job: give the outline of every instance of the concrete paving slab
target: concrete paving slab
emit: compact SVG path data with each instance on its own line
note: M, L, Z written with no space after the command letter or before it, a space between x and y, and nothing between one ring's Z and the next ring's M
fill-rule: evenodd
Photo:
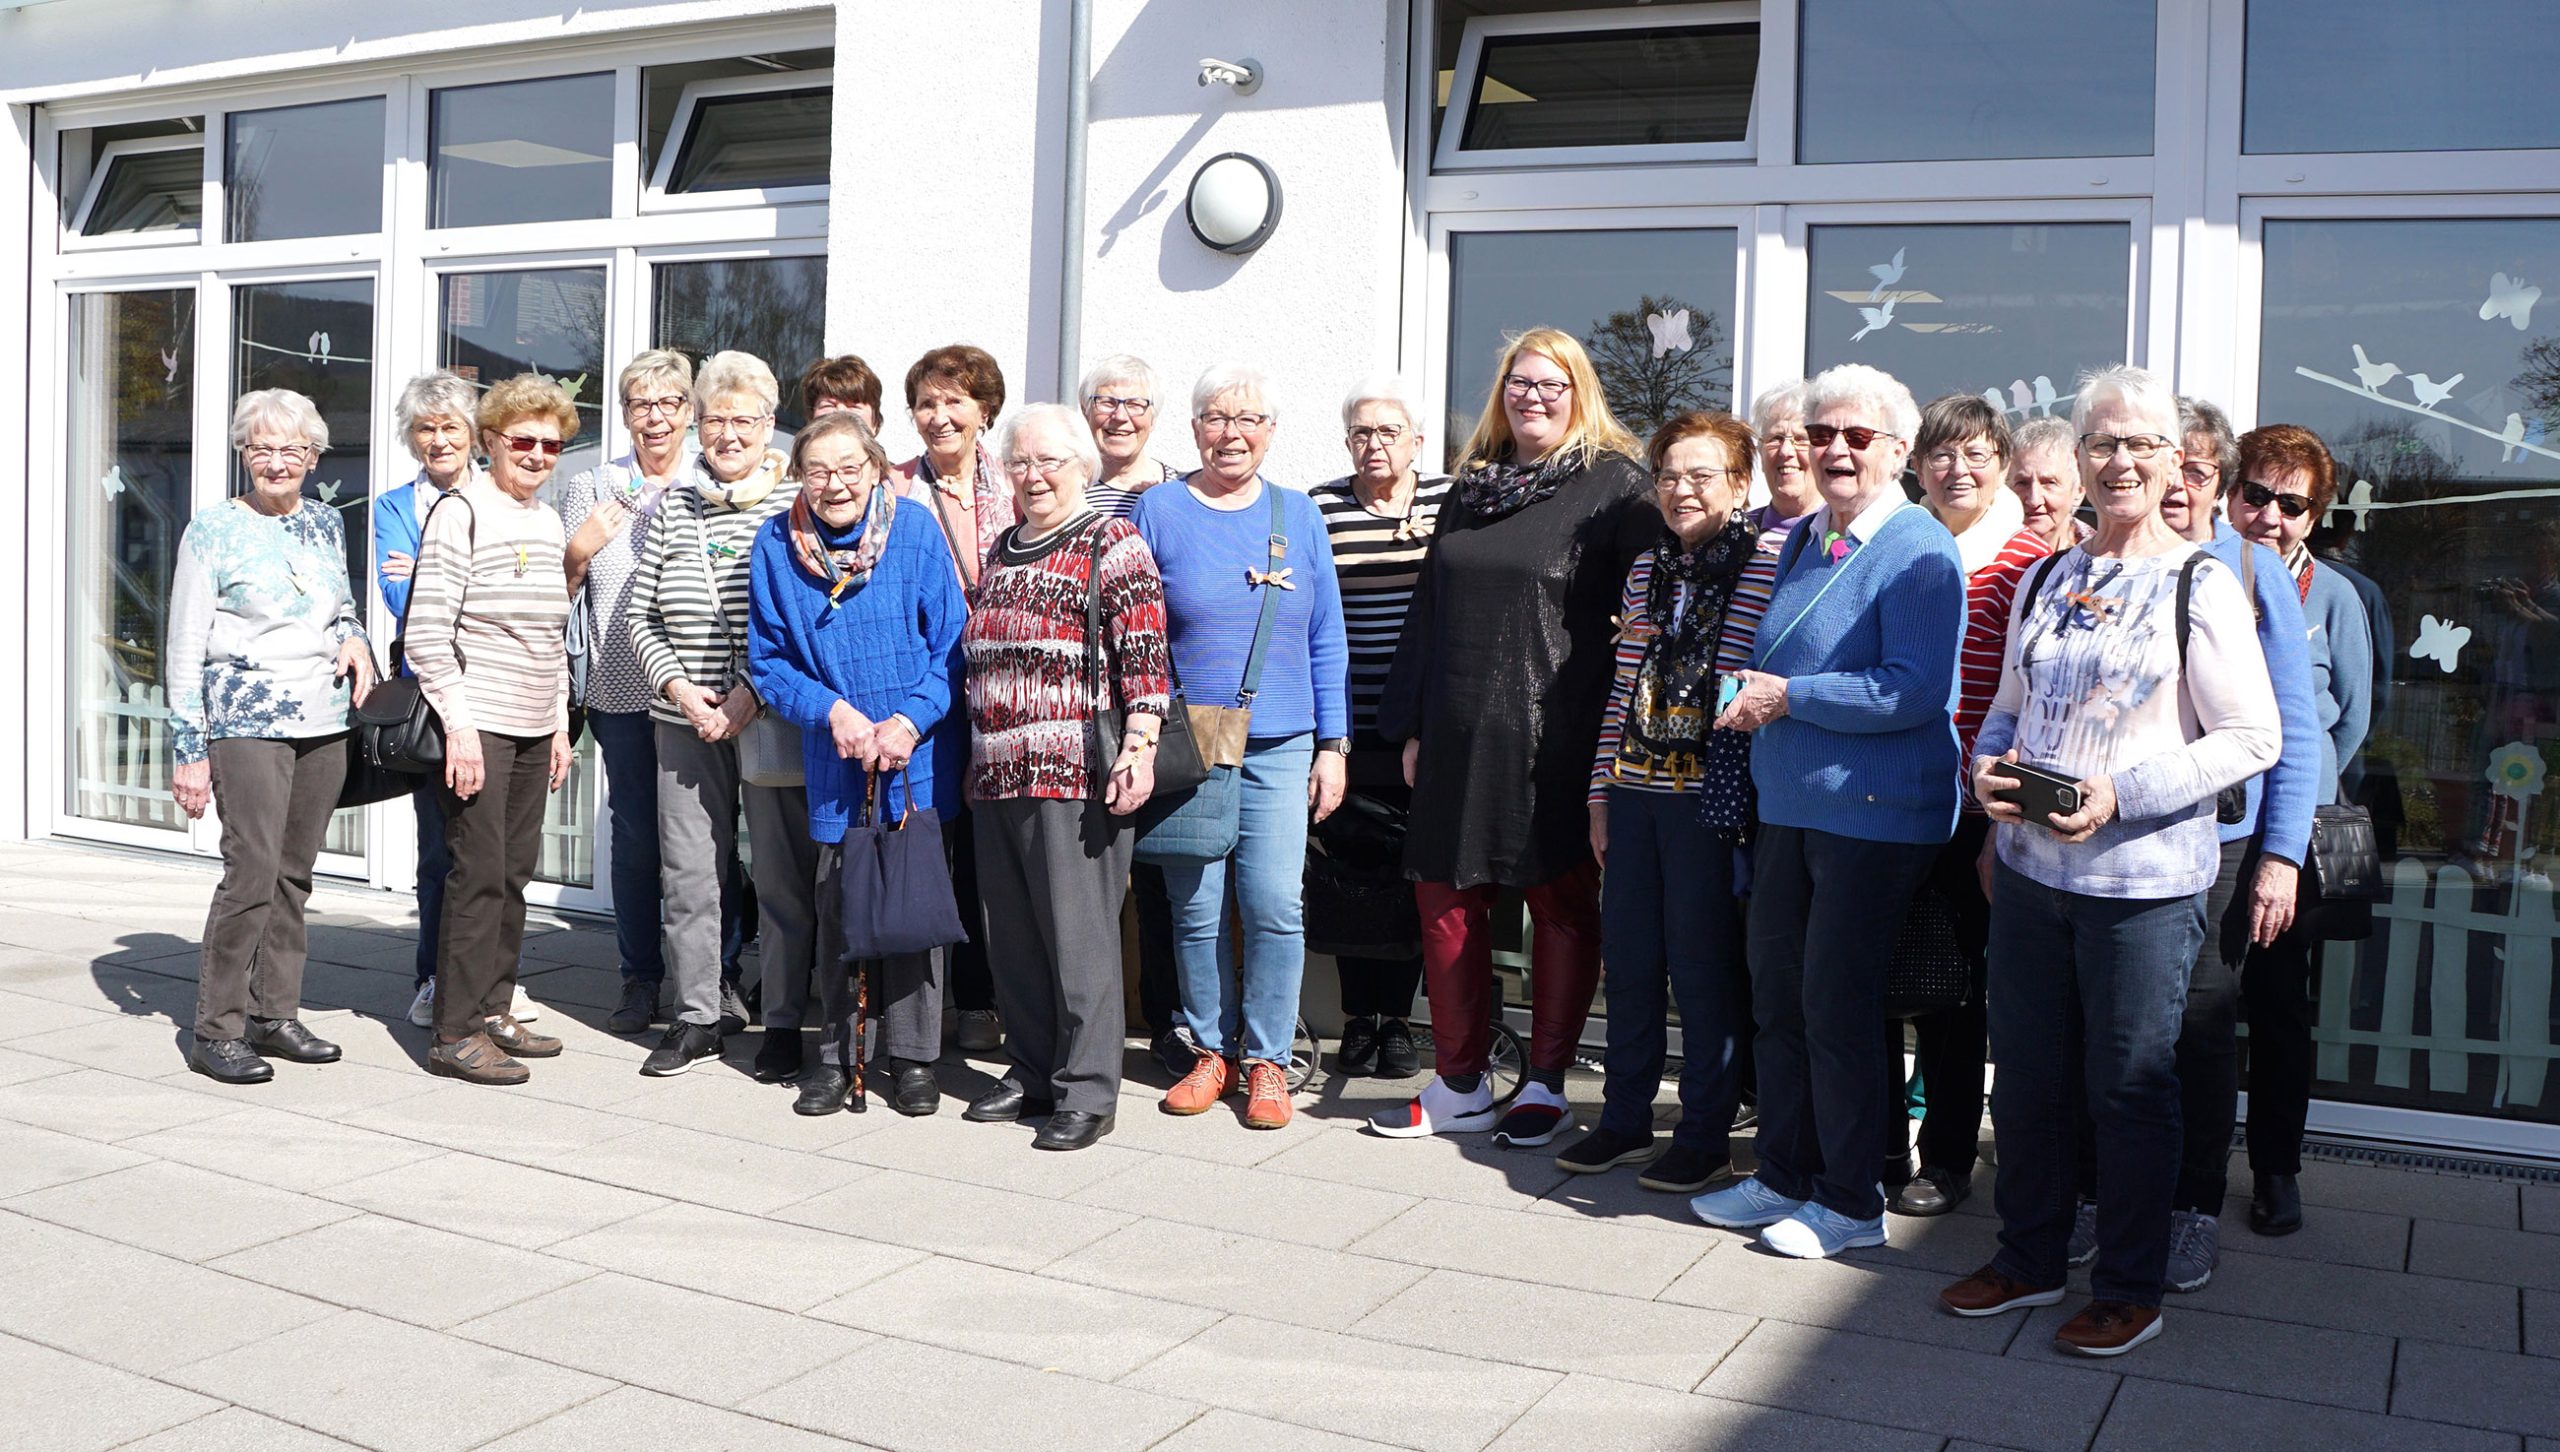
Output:
M1540 1452L1569 1447L1578 1452L1935 1452L1941 1440L1933 1433L1854 1422L1580 1374L1566 1377L1489 1446L1489 1452Z
M972 1452L1135 1452L1152 1446L1199 1415L1198 1402L1033 1370L1001 1361L893 1339L880 1339L853 1355L752 1399L740 1410L808 1429L893 1449L967 1448Z
M458 1336L689 1400L729 1406L839 1359L872 1339L868 1333L605 1271L455 1327Z
M1437 1270L1348 1328L1351 1334L1460 1355L1556 1371L1588 1373L1685 1392L1696 1386L1756 1323L1753 1318L1698 1307ZM1466 1307L1466 1315L1452 1316L1452 1307Z
M545 1254L796 1314L925 1259L925 1252L763 1218L688 1204L671 1204L551 1245Z
M1724 1241L1660 1293L1660 1300L1715 1309L1742 1316L1829 1327L1991 1355L2003 1353L2016 1334L2016 1317L1962 1318L1946 1313L1936 1297L1951 1278L1942 1272L1857 1260L1799 1261L1769 1253L1749 1241Z
M78 1070L0 1087L0 1119L99 1141L111 1143L228 1113L239 1105L209 1096L92 1069Z
M441 1330L562 1287L598 1273L596 1267L384 1217L364 1214L212 1261L212 1269L335 1305Z
M1415 1140L1391 1139L1337 1126L1263 1162L1262 1167L1276 1172L1449 1201L1459 1201L1509 1210L1553 1191L1568 1173L1554 1166L1552 1154L1495 1147L1486 1136Z
M766 1214L790 1204L845 1187L878 1172L869 1167L680 1128L653 1124L564 1155L536 1161L556 1172L692 1203L751 1214Z
M2088 1304L2082 1296L2028 1313L2008 1355L2054 1365L2260 1394L2278 1392L2288 1399L2380 1413L2390 1409L2395 1344L2389 1338L2220 1314L2207 1309L2211 1287L2198 1296L2173 1296L2165 1309L2162 1334L2137 1352L2098 1363L2057 1349L2052 1333Z
M644 1127L644 1121L510 1093L507 1089L465 1085L453 1080L439 1080L433 1091L344 1117L349 1124L452 1148L532 1162L546 1161ZM528 1065L536 1076L544 1073L546 1061L535 1060Z
M124 1443L118 1452L362 1452L355 1445L237 1407L226 1407L211 1414L130 1443Z
M1351 1245L1356 1253L1415 1264L1619 1295L1651 1299L1711 1248L1704 1226L1695 1233L1657 1230L1434 1200L1426 1201Z
M145 1164L148 1156L124 1148L22 1124L0 1121L0 1200L55 1185L60 1185Z
M2419 1222L2413 1237L2409 1269L2415 1273L2505 1285L2521 1285L2547 1290L2560 1290L2560 1236L2444 1222Z
M1212 1228L1267 1235L1307 1245L1341 1249L1420 1203L1415 1197L1326 1181L1312 1181L1253 1168L1160 1154L1134 1157L1116 1173L1077 1191L1069 1198L1138 1215L1167 1215Z
M201 1262L347 1218L354 1212L344 1206L187 1165L154 1162L14 1197L6 1206L16 1212L178 1259Z
M2149 1452L2172 1447L2182 1452L2335 1452L2344 1448L2388 1448L2395 1452L2515 1452L2515 1438L2473 1429L2138 1378L2125 1381L2092 1452Z
M1161 1300L1192 1304L1329 1331L1350 1324L1423 1277L1424 1268L1282 1241L1269 1237L1153 1220L1134 1223L1049 1265L1045 1274Z
M2413 1418L2541 1436L2560 1436L2560 1378L2547 1358L2509 1353L2485 1352L2430 1343L2404 1342L2395 1376L2392 1410L2399 1418Z
M1239 1315L1203 1332L1126 1379L1123 1385L1197 1399L1242 1412L1433 1452L1473 1452L1499 1435L1560 1378L1554 1374Z
M1240 1448L1285 1448L1290 1452L1401 1452L1389 1445L1213 1408L1152 1448L1149 1452L1234 1452Z
M453 1152L330 1188L323 1192L328 1199L383 1215L534 1250L668 1204L666 1200L531 1168Z
M217 1411L220 1403L12 1336L0 1335L0 1446L60 1452L98 1452Z
M308 1193L444 1154L441 1148L372 1131L349 1128L326 1118L265 1107L251 1107L128 1140L116 1147L235 1176L250 1182Z
M760 1084L743 1075L704 1069L667 1081L664 1089L645 1098L645 1107L633 1111L654 1122L811 1155L882 1128L897 1116L872 1113L805 1116L792 1112L794 1086ZM642 1103L637 1092L623 1102Z
M1083 1284L933 1256L812 1309L810 1316L888 1335L1105 1382L1116 1380L1223 1319L1221 1310L1151 1299Z
M137 1375L150 1376L329 1316L331 1308L306 1298L0 1210L0 1283L10 1290L0 1301L0 1329Z
M160 1072L154 1082L216 1098L228 1106L255 1106L335 1120L435 1091L439 1083L410 1063L379 1065L345 1060L315 1067L276 1063L276 1078L262 1085L225 1086L181 1066ZM315 1022L312 1031L325 1035L333 1026Z
M693 1452L866 1452L857 1444L625 1385L532 1426L487 1444L475 1452L584 1452L620 1448L670 1448Z
M2386 1272L2261 1256L2225 1254L2207 1293L2214 1309L2225 1313L2399 1338L2438 1341L2504 1351L2521 1343L2516 1288L2412 1273Z
M1073 1153L1041 1152L1032 1147L1033 1126L1014 1124L970 1124L948 1111L933 1117L905 1120L891 1113L886 1129L854 1139L825 1152L826 1156L923 1176L953 1180L1060 1201L1145 1159L1141 1152L1117 1146L1108 1138L1086 1150Z
M1132 1216L970 1184L883 1170L839 1190L806 1199L775 1212L782 1220L1016 1270L1035 1271L1131 1223Z
M1756 1404L2048 1452L2080 1452L2106 1414L2115 1385L2109 1376L1835 1330L1764 1321L1698 1389L1712 1396Z

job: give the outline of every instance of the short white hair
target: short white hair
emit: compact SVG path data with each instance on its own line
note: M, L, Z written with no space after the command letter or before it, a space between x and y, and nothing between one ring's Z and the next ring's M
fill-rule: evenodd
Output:
M693 389L695 371L691 360L682 352L663 348L643 351L626 364L616 378L617 405L632 398L637 384L669 388L676 393L690 397Z
M694 377L693 398L698 412L708 412L708 405L718 399L739 396L754 398L763 414L774 414L779 404L779 387L771 368L758 357L739 351L721 351L706 358Z
M1224 396L1240 395L1269 420L1277 422L1277 412L1268 378L1261 370L1243 364L1216 364L1205 370L1199 377L1192 390L1190 412L1194 420L1204 414L1211 403Z
M1920 425L1920 410L1909 389L1892 375L1868 365L1852 363L1837 365L1818 374L1804 385L1803 413L1808 423L1818 414L1835 407L1848 406L1879 417L1883 428L1908 443L1915 438Z
M1346 394L1342 407L1343 423L1346 429L1354 425L1356 413L1365 404L1375 403L1391 405L1404 414L1408 426L1419 431L1423 415L1411 389L1400 376L1380 374L1362 380Z
M229 441L234 450L247 448L253 434L266 427L298 434L317 454L330 448L329 428L310 398L291 390L277 388L252 391L239 398L230 422Z
M2157 433L2182 447L2184 436L2176 394L2156 373L2130 364L2119 364L2081 374L2070 421L2075 435L2085 431L2088 418L2101 398L2113 399L2155 426Z
M459 420L467 433L472 432L478 399L468 382L448 370L435 370L415 376L404 387L395 406L396 425L404 436L421 421L447 417Z
M2029 420L2014 431L2012 438L2014 457L2021 460L2037 454L2058 454L2067 459L2073 455L2077 446L2077 432L2072 423L2064 419L2045 416L2040 416Z
M1079 384L1078 399L1080 404L1089 400L1110 383L1134 385L1139 395L1154 403L1161 403L1161 381L1156 371L1142 358L1124 353L1108 356L1098 361L1086 372Z
M1780 418L1790 417L1801 420L1806 413L1805 399L1808 385L1805 380L1797 379L1765 389L1752 403L1749 421L1755 435L1766 435Z
M1012 462L1017 442L1029 428L1044 424L1054 426L1063 433L1074 456L1084 466L1088 484L1101 476L1101 455L1089 425L1078 410L1059 403L1036 403L1018 410L1004 427L997 455L999 462Z

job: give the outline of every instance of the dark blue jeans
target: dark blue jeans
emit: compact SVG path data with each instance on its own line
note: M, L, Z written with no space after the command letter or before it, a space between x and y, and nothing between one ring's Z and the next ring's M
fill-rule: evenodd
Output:
M2079 1194L2077 1115L2083 1100L2095 1125L2098 1255L2091 1279L2093 1297L2155 1307L2161 1302L2182 1146L2181 1096L2175 1057L2193 964L2205 934L2203 897L2107 899L2058 891L1999 864L1988 959L1989 1036L1999 1070L1992 1094L2001 1155L1994 1200L2002 1222L1996 1268L2037 1288L2064 1285L2068 1240Z
M442 781L430 774L412 794L417 840L416 895L420 920L415 961L415 982L422 985L435 976L446 880L452 865L440 797Z
M1734 846L1703 825L1693 795L1611 787L1608 792L1608 854L1601 884L1602 953L1607 1015L1606 1079L1601 1129L1627 1135L1647 1134L1667 1053L1666 998L1678 1007L1685 1046L1679 1089L1682 1111L1673 1142L1725 1155L1739 1093L1740 1043L1750 1029L1750 986L1743 960L1739 906L1732 893Z
M661 926L661 865L657 821L657 757L652 720L647 712L611 712L591 710L586 715L606 771L605 796L610 821L611 887L621 971L627 981L661 982L664 975ZM724 883L724 900L732 895Z
M1807 828L1763 825L1754 848L1754 888L1748 922L1760 1118L1758 1176L1772 1191L1860 1219L1878 1219L1885 1209L1877 1178L1889 1145L1888 1076L1895 1072L1886 1035L1885 967L1909 903L1944 845L1869 841Z

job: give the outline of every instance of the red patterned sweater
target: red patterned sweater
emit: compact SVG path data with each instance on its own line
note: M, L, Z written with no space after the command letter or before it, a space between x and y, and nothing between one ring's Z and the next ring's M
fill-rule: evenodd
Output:
M1138 533L1124 521L1094 516L1025 545L1020 527L1007 532L990 556L963 635L967 700L972 738L968 794L973 801L1023 797L1072 800L1100 795L1091 780L1093 703L1088 674L1087 609L1090 574L1097 547L1101 556L1106 671L1123 711L1164 712L1171 688L1163 589L1154 559ZM1117 756L1119 742L1105 743L1104 754Z

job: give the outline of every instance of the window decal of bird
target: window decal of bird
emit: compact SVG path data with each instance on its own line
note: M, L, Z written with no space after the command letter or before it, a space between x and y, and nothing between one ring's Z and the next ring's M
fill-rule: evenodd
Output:
M2424 373L2412 373L2407 375L2417 402L2421 408L2433 411L2450 396L2455 387L2463 381L2465 374L2457 372L2440 384Z
M2395 363L2370 361L2360 341L2352 345L2357 362L2354 372L2360 383L2367 392L2376 393L2393 378L2400 375L2401 370Z
M1868 298L1870 303L1882 300L1886 289L1898 283L1904 275L1907 248L1898 248L1890 262L1872 265L1867 269L1877 281Z
M1864 326L1849 340L1853 343L1862 340L1871 333L1890 327L1893 321L1895 300L1888 297L1880 308L1862 307L1858 310L1864 320Z

